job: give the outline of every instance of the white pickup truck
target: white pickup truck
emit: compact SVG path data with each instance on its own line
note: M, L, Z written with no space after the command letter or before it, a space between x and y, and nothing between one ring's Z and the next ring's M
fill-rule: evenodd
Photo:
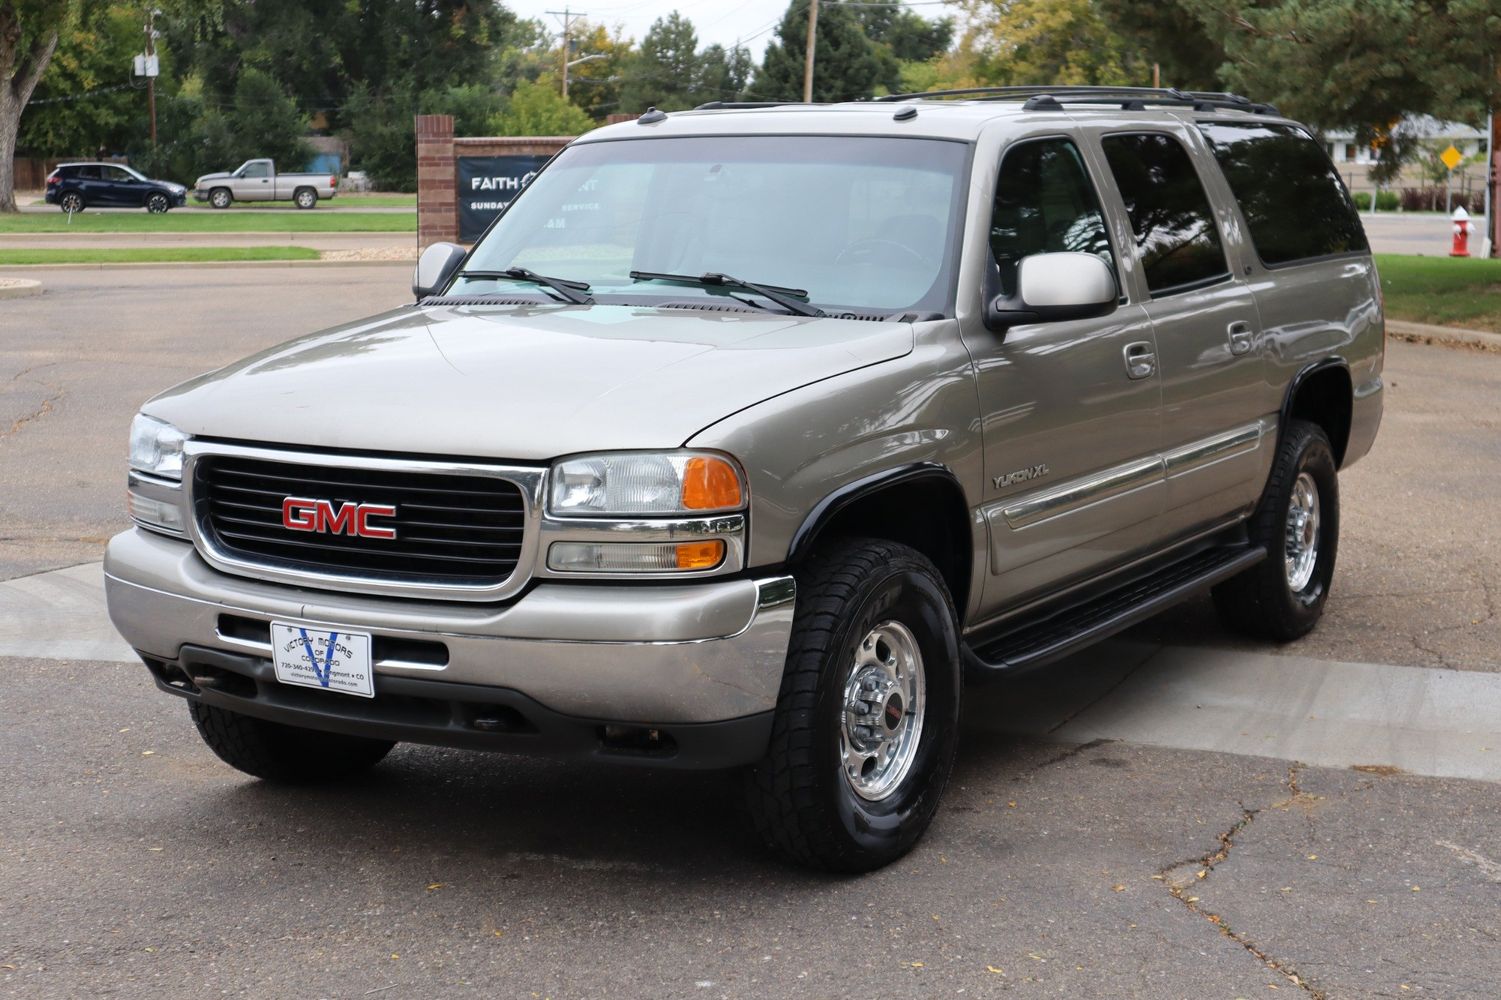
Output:
M193 191L195 200L208 203L217 209L227 208L235 201L293 201L299 209L313 209L320 199L332 199L336 193L338 179L336 174L318 173L278 173L272 159L250 159L232 172L211 173L197 178Z

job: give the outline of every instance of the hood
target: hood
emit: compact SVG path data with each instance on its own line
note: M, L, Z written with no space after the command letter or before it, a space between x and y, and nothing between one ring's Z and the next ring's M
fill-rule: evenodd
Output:
M186 193L187 187L173 182L155 179L149 179L149 183L166 190L171 193L176 194Z
M405 308L284 344L182 384L149 401L142 409L192 435L256 442L530 461L584 451L679 447L698 431L732 413L788 390L911 352L914 332L908 323L598 305L590 307L443 305Z
M233 176L231 172L219 172L215 173L211 173L199 176L195 182L195 187L201 187L205 181L228 179Z

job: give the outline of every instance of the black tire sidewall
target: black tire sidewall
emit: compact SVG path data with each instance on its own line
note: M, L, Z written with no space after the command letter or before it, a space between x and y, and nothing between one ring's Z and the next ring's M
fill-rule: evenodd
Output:
M889 860L904 853L924 830L937 807L953 761L957 738L962 678L952 604L941 582L928 567L898 557L884 573L863 585L829 647L824 652L815 722L820 796L835 816L856 867L865 867L865 859ZM899 787L884 799L869 802L856 794L845 778L839 755L844 690L859 642L878 624L891 620L899 621L913 633L922 656L926 687L923 729L915 759Z
M146 199L145 206L149 213L156 214L165 214L168 210L170 206L165 195L157 194L153 194Z
M1258 540L1268 548L1268 556L1261 566L1253 600L1260 608L1258 630L1279 641L1290 641L1311 632L1319 620L1330 593L1338 550L1339 516L1337 468L1329 440L1320 426L1298 420L1290 425L1279 456L1275 485L1258 517ZM1310 583L1300 592L1293 592L1287 579L1285 563L1285 530L1292 495L1300 473L1309 473L1318 491L1320 520L1317 561Z
M211 207L218 209L226 208L232 203L233 199L232 195L227 191L223 189L216 189L210 192L209 201Z
M294 200L298 208L303 209L310 209L315 207L318 199L316 193L308 189L299 189L294 195ZM311 196L304 200L304 195Z

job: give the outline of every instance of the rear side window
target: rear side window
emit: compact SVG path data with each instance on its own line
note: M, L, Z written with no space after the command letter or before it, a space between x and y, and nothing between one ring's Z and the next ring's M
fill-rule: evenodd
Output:
M1005 153L997 185L990 231L990 247L998 270L1001 294L1014 295L1019 262L1025 257L1042 253L1072 251L1097 255L1114 269L1114 259L1096 193L1079 152L1072 142L1061 138L1026 142Z
M1228 268L1210 202L1186 149L1172 136L1156 133L1106 136L1101 143L1128 213L1150 293L1157 295L1210 283L1228 275Z
M101 175L100 167L96 165L86 165L74 168L71 176L81 179L100 179Z
M1251 238L1263 263L1272 266L1312 258L1368 250L1368 244L1357 214L1340 179L1321 146L1306 133L1292 126L1249 123L1200 123L1244 215Z

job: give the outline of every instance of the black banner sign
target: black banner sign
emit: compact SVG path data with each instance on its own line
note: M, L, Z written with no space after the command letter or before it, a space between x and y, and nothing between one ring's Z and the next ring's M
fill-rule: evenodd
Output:
M457 195L459 218L459 239L465 243L472 243L550 157L541 155L513 155L509 156L457 157Z

